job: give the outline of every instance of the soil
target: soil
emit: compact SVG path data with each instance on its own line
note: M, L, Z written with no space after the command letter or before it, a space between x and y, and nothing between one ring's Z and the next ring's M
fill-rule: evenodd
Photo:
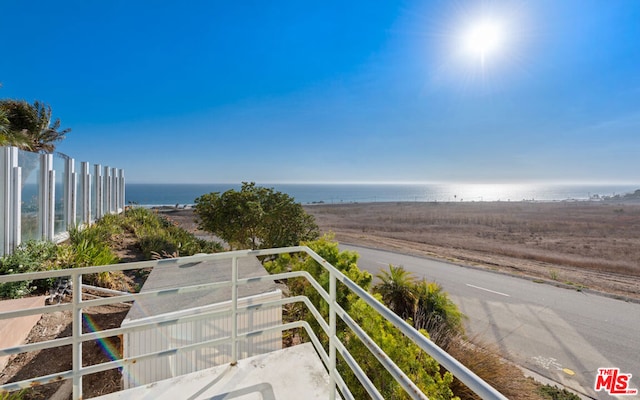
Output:
M72 369L72 353L71 346L64 346L35 352L17 354L0 375L0 384L8 383ZM71 311L44 314L29 334L26 343L33 343L71 336ZM119 327L130 307L125 304L115 304L107 306L96 307L86 310L83 325L83 332L89 332L89 320L92 327L99 330L115 328ZM84 342L82 356L83 366L93 365L106 362L121 357L121 341L119 337L103 339L100 343L96 341ZM83 380L83 398L89 398L121 390L121 374L116 369L86 376ZM71 390L66 388L60 389L65 382L57 382L48 384L36 386L26 392L24 399L50 399L59 390Z

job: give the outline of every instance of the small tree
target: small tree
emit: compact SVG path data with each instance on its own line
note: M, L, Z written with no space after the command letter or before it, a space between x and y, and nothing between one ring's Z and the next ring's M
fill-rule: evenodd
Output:
M302 241L314 240L319 237L319 230L313 217L307 214L299 203L287 194L275 191L271 188L258 187L253 183L243 182L241 191L230 190L223 193L215 192L203 195L195 199L195 212L198 218L198 224L200 228L216 235L227 242L231 247L256 249L263 248L283 247L297 245Z
M414 317L416 298L414 291L415 283L415 279L411 273L407 271L401 266L389 265L388 271L383 270L375 276L380 280L380 283L376 284L373 289L375 293L379 293L382 297L383 303L402 318L406 319Z
M434 282L429 282L425 279L417 281L413 275L400 266L389 265L389 270L383 270L375 276L381 281L373 287L373 291L381 295L383 303L402 318L410 321L415 328L419 330L423 329L429 332L437 344L444 344L450 336L463 333L464 329L463 322L464 316L443 290L441 286ZM440 339L443 343L437 343Z
M413 320L414 327L417 329L426 329L433 337L435 333L444 333L448 335L455 334L460 334L464 332L464 328L463 323L464 315L442 289L440 285L434 282L428 282L425 278L414 285L413 290L416 300L416 308Z

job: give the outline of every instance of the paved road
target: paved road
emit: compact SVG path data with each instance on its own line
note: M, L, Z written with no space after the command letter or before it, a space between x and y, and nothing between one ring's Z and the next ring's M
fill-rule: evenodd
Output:
M375 274L390 264L401 265L416 276L437 282L449 293L450 297L469 318L467 332L499 347L507 357L518 364L594 398L609 399L614 398L603 392L596 393L593 388L598 368L611 367L621 368L621 372L633 374L631 387L640 388L640 305L573 290L559 288L497 273L452 264L440 261L353 246L341 245L341 249L355 250L360 254L359 267Z

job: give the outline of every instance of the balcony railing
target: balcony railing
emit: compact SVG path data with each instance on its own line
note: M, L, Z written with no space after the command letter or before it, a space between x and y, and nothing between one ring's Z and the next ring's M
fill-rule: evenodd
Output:
M329 373L331 400L336 397L336 388L344 399L354 398L338 370L336 364L339 353L371 397L375 399L384 399L380 393L336 334L337 317L341 319L358 337L412 399L427 399L424 394L345 311L336 300L337 282L341 283L358 296L411 340L483 399L506 399L505 397L403 320L308 247L300 246L277 249L246 251L238 251L161 260L14 275L0 275L0 283L63 277L70 277L74 287L71 303L0 313L0 320L36 314L72 310L72 336L10 348L0 349L0 357L68 345L72 345L72 369L0 386L0 391L12 391L71 378L73 385L73 399L82 399L82 376L121 367L124 373L134 363L146 360L151 360L223 344L231 345L231 365L238 361L238 342L252 337L299 328L304 328ZM95 365L82 366L82 343L190 320L202 320L221 315L230 315L232 327L230 336L149 353L130 358L115 360ZM81 276L110 271L136 270L169 265L182 266L191 263L231 259L231 281L226 281L120 295L83 301ZM82 329L83 308L133 301L144 298L160 298L169 295L183 294L231 287L231 298L230 309L219 311L205 311L186 316L167 315L163 318L119 328L86 333ZM329 289L328 293L308 272L299 271L239 279L238 260L244 257L261 256L273 256L286 253L307 253L329 273ZM300 277L305 278L329 305L328 323L307 297L299 296L244 306L238 306L238 287L257 282L269 282ZM329 339L327 353L316 333L305 320L279 324L270 328L240 333L238 329L238 314L264 307L277 307L298 302L305 304Z

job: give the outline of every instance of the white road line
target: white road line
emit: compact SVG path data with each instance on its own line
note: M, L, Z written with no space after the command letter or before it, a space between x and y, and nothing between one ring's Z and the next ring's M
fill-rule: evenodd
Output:
M503 293L495 291L477 286L470 284L466 284L466 286L467 286L481 290L496 294L501 295L506 297L510 297L510 295Z

